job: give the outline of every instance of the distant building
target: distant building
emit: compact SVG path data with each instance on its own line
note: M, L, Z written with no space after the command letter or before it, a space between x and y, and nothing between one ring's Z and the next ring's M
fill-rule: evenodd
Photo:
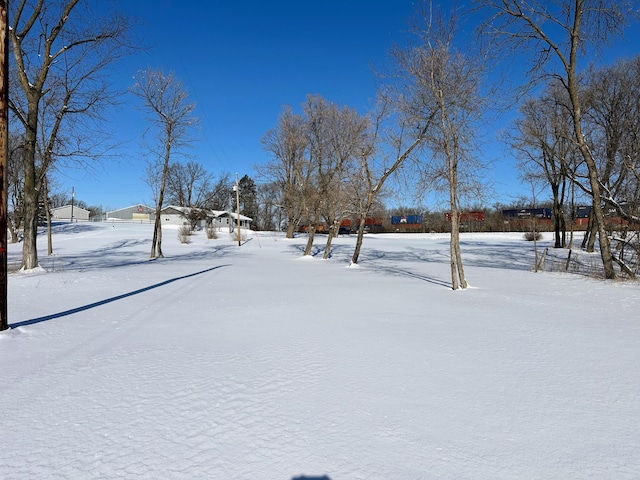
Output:
M104 221L113 222L128 222L151 223L155 222L155 209L141 204L140 204L108 212L104 216ZM201 211L200 219L196 223L196 227L201 228L205 228L210 225L220 228L229 228L230 224L234 229L237 224L237 214L232 212L201 209L197 209ZM189 226L189 214L195 210L195 208L183 207L170 205L165 207L161 211L161 224L164 226ZM249 229L252 219L244 215L240 215L240 225L242 229Z
M218 211L214 210L211 224L216 227L221 228L227 228L231 225L234 229L238 222L238 214L233 212L223 211ZM249 229L251 223L253 219L249 217L240 214L240 229Z
M155 210L152 208L142 204L139 204L108 212L107 212L104 219L105 221L120 222L127 222L150 223L155 220Z
M211 221L213 215L212 215L211 211L191 207L167 206L161 210L161 224L164 226L189 226L190 222L189 218L192 213L199 219L196 222L195 227L200 228L205 228Z
M54 208L51 211L52 220L83 221L88 221L90 212L88 210L81 208L77 206L67 205L62 206Z

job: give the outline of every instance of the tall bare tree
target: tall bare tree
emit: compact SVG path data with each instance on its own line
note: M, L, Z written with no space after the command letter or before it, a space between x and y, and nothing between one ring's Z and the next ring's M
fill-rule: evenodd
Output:
M358 263L364 236L366 219L376 205L381 196L385 183L405 162L414 151L419 148L438 110L433 110L416 123L417 118L412 115L410 120L405 116L401 114L399 118L399 124L392 127L384 128L385 123L389 116L396 118L396 115L390 115L391 111L397 113L399 106L404 105L402 101L411 90L401 89L397 98L392 99L381 89L378 96L377 107L371 115L373 119L359 158L358 168L353 171L351 182L352 186L351 191L353 209L359 221L356 241L350 264L354 265ZM418 127L407 132L406 126L407 122Z
M280 231L282 221L281 200L281 192L277 184L272 182L262 183L257 185L257 192L258 214L256 220L256 225L258 230L267 230Z
M451 227L450 248L450 258L452 289L457 290L468 286L464 271L460 247L459 224L460 202L463 193L469 194L481 177L481 163L474 154L476 131L480 128L486 102L482 94L484 75L481 52L462 52L454 41L459 21L456 8L446 11L434 10L431 3L425 1L419 11L418 19L413 28L416 40L406 48L393 52L411 95L406 95L401 107L406 118L419 128L427 127L423 144L428 149L431 158L423 162L422 169L424 179L436 188L441 188L447 192Z
M585 88L586 94L585 122L589 131L589 142L598 164L603 192L603 197L609 208L614 209L618 215L629 221L639 223L638 206L640 187L638 168L640 161L640 55L630 59L621 60L610 66L598 69L592 68L588 74ZM623 208L623 204L630 206L635 200L635 205L630 208Z
M586 76L585 97L585 129L588 129L588 140L598 167L600 184L602 189L602 197L608 213L613 213L612 217L621 218L627 221L620 223L609 222L607 228L611 233L615 246L612 255L622 272L630 278L635 278L637 270L623 258L625 250L638 250L637 240L629 235L629 226L640 224L640 159L640 121L640 79L640 56L630 60L621 60L610 66L598 69L593 66ZM593 244L593 234L588 237L588 248ZM637 265L637 260L628 259Z
M142 107L148 114L149 121L155 130L157 144L153 149L162 168L157 192L156 211L153 237L150 255L151 258L163 257L161 245L162 241L162 235L161 212L163 205L169 167L172 156L179 148L188 145L191 139L190 131L197 123L197 119L192 115L196 104L188 102L188 94L180 82L172 73L166 74L159 70L148 69L139 72L135 83L131 88L131 92L142 100Z
M349 183L353 178L352 172L359 167L359 157L368 144L369 120L347 106L341 107L331 104L328 110L326 120L328 137L326 141L328 166L327 171L328 176L322 209L324 218L329 227L327 239L323 255L324 260L329 257L333 238L338 235L341 221L353 210L350 195Z
M169 203L175 205L186 207L193 207L202 208L212 187L211 183L213 176L208 172L203 165L193 161L189 161L184 164L176 162L170 165L167 180L167 194Z
M229 196L232 189L232 185L233 181L230 172L221 172L213 183L206 195L206 197L203 203L203 207L214 210L223 210L226 208L230 208L229 201Z
M526 99L520 107L521 118L515 121L515 133L507 136L507 140L520 158L520 169L527 178L538 177L544 180L551 190L555 240L554 248L562 248L566 246L566 227L564 205L571 187L570 182L575 176L578 152L573 141L573 133L572 118L565 89L553 80L539 99Z
M171 205L176 205L187 209L183 215L189 222L192 231L194 230L199 222L207 219L209 215L205 208L205 203L208 194L211 188L212 175L200 164L194 161L188 161L184 164L175 162L170 165L167 177L167 189L168 203Z
M330 110L333 108L332 104L319 95L309 95L302 105L305 118L305 130L308 147L307 151L309 168L307 180L304 184L303 203L303 209L308 220L308 238L304 252L305 256L311 255L316 232L322 220L322 213L334 173L334 165L329 156L330 146L328 142L332 133L328 120Z
M7 192L8 200L8 219L7 224L10 236L10 243L17 243L19 239L18 234L22 227L24 217L22 212L23 208L24 189L23 160L22 150L24 145L24 136L13 133L9 133L8 146L7 171L5 177L8 182Z
M633 12L634 1L624 0L533 0L525 2L518 0L476 0L479 5L488 10L488 18L483 27L483 31L498 36L497 48L504 44L513 53L529 52L531 64L530 72L534 80L551 76L559 79L566 90L570 101L575 141L588 169L588 183L592 200L592 209L597 228L605 278L612 279L616 277L610 240L607 234L602 203L601 186L596 162L583 131L583 101L580 94L579 69L580 61L590 49L597 49L605 45L613 38L622 34Z
M77 0L19 0L11 4L11 23L9 31L15 67L13 71L18 87L12 90L10 100L11 110L24 129L25 139L23 151L24 197L24 234L22 266L25 270L38 267L36 240L41 184L55 157L70 145L60 145L62 131L68 118L96 115L113 96L104 78L107 66L130 50L125 40L130 27L126 19L110 8L108 17L98 17L87 1ZM43 118L48 118L46 141L41 144L45 155L39 159L42 163L38 169L37 145L39 141L38 134ZM49 113L45 115L42 108L46 104Z
M306 153L308 146L308 140L305 134L305 119L300 115L294 114L290 106L286 106L279 116L277 126L266 133L262 139L263 148L272 155L272 160L264 165L256 167L261 176L278 185L281 191L281 204L277 207L282 210L287 222L287 238L292 238L303 216L303 200L305 191L311 175L311 171Z

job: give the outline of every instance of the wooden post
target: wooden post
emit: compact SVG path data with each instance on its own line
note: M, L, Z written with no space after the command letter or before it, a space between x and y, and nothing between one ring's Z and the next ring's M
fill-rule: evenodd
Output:
M0 331L9 329L7 314L7 242L8 178L7 172L8 158L8 87L9 83L8 66L9 43L8 38L8 0L0 0Z
M236 193L237 216L237 234L238 246L241 246L241 242L240 221L240 212L239 195L239 191L238 176L236 172L236 181L234 189L235 189Z

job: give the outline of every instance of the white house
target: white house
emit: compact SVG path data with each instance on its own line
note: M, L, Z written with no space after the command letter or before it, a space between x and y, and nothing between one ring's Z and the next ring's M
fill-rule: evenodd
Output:
M90 211L80 207L76 206L68 205L63 206L54 208L51 211L52 220L82 221L88 221L89 219Z
M193 207L168 206L161 209L161 223L164 227L165 225L180 226L189 226L190 224L189 217L191 213L199 214L195 226L198 228L206 228L211 223L213 216L212 211Z
M238 222L238 217L237 213L225 211L213 211L214 217L212 221L212 225L220 229L227 228L231 225L234 229ZM249 229L252 218L240 214L240 225L241 229Z
M173 206L167 206L161 209L161 222L162 226L188 226L189 222L186 216L188 213L189 209L185 207Z
M231 226L233 230L237 224L237 213L232 212L191 208L171 205L162 208L160 218L162 226L189 226L189 213L197 210L201 213L200 218L196 223L196 228L206 228L211 225L219 229L227 229ZM120 221L148 223L155 221L155 211L150 207L143 205L136 205L113 211L105 213L105 221ZM249 229L252 219L244 215L240 215L240 225L241 229Z
M225 211L209 210L200 210L201 214L199 219L196 224L196 227L203 228L210 226L216 227L221 230L227 228L231 225L233 230L237 224L237 213ZM172 206L167 206L161 210L161 221L162 225L183 226L189 226L188 216L195 208ZM240 225L241 229L249 229L252 219L244 215L240 215Z

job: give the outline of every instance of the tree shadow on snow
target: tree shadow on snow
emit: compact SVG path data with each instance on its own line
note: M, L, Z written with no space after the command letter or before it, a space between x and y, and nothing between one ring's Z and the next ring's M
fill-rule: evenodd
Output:
M396 268L392 268L378 267L377 269L381 271L385 272L391 275L400 276L407 276L413 278L436 285L446 287L450 289L452 285L450 281L441 280L441 279L409 271L404 269Z
M52 222L52 230L54 230L56 234L61 233L69 234L74 233L85 233L97 230L100 228L98 224L81 222ZM47 229L40 226L37 233L39 235L46 235Z
M52 314L32 319L10 324L10 328L16 328L39 323L63 317L84 311L145 292L177 281L206 273L225 267L230 265L220 265L197 272L177 277L152 285L123 294L88 304L83 306Z
M292 479L290 480L331 480L329 476L325 475L321 476L309 476L303 475L301 476L292 477Z
M418 244L394 250L363 247L360 257L359 266L370 271L383 273L387 275L409 277L447 288L451 288L450 279L443 279L433 275L424 274L429 265L445 265L450 263L449 240L443 239L438 241L430 242L423 246ZM515 270L525 271L530 270L534 262L534 255L532 243L526 242L504 242L492 243L470 240L463 240L461 244L463 266ZM333 262L350 262L353 251L353 245L332 245L330 257ZM290 252L303 253L305 245L290 245ZM320 255L324 249L314 245L311 256ZM544 243L538 247L540 251L544 250Z
M76 255L71 255L44 257L39 259L40 265L48 271L71 270L83 271L82 270L133 266L146 264L152 262L170 263L175 261L194 260L202 261L219 259L231 250L231 246L226 245L214 247L208 250L184 253L169 252L164 258L151 258L141 253L138 249L126 250L141 244L150 243L152 241L140 240L126 240Z
M311 250L310 256L314 257L318 255L319 254L324 252L324 246L322 247L315 245L312 246L312 252ZM295 245L290 245L289 247L297 252L303 255L306 247L306 245L297 244Z

